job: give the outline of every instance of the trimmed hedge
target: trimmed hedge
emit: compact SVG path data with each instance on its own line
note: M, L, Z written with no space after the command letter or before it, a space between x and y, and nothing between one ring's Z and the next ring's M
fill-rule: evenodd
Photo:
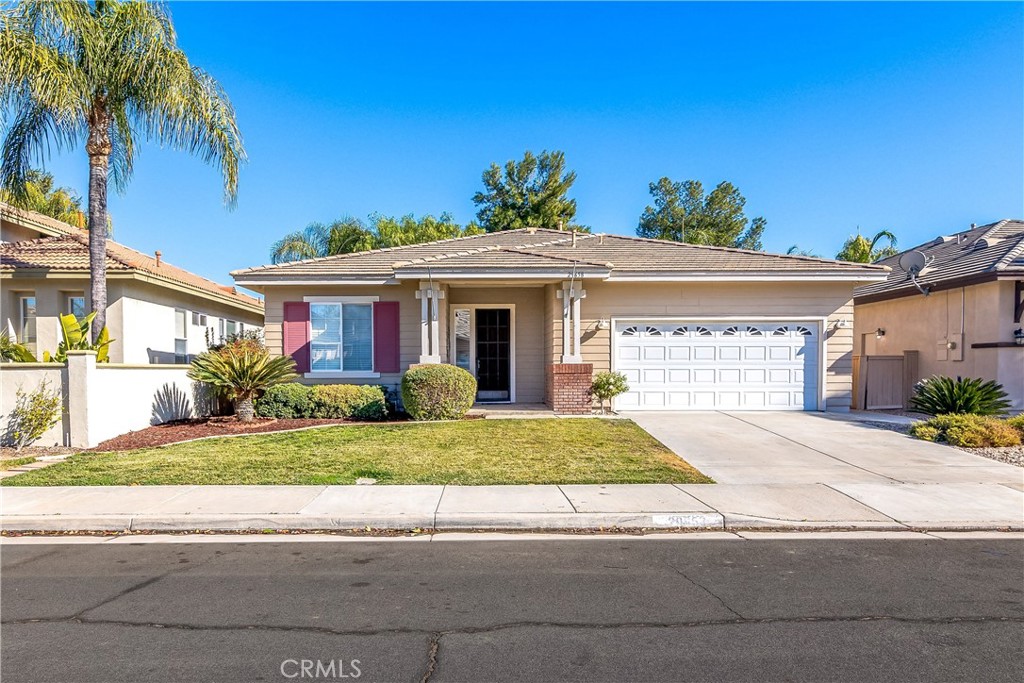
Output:
M308 386L296 383L288 383L273 387L256 401L256 411L259 416L283 419L303 418L350 419L366 421L387 419L388 405L383 387L368 385L320 385Z
M341 419L350 418L360 420L381 420L386 418L388 413L385 395L380 386L360 385L325 385L311 386L312 417Z
M283 419L305 418L310 416L312 406L309 387L294 382L277 385L268 389L256 402L256 414L261 417L269 417Z
M403 376L401 384L402 401L406 412L415 420L453 420L462 418L473 405L477 389L476 379L467 371L454 365L440 364L431 364L410 369Z
M1005 447L1021 445L1024 434L1024 415L1007 420L986 416L967 414L947 414L937 416L923 422L918 422L911 426L910 434L916 438L928 441L948 443L955 446L972 448L989 447Z

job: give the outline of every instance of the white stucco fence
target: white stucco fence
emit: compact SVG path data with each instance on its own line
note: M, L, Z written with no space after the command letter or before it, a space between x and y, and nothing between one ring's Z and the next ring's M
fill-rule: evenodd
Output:
M69 352L67 364L0 364L0 404L5 428L15 404L17 387L31 392L47 379L51 389L59 389L64 400L65 412L62 421L49 430L35 445L43 446L64 445L75 447L93 447L114 436L170 421L210 413L204 392L187 377L188 365L132 365L107 363L97 364L95 352L87 351Z

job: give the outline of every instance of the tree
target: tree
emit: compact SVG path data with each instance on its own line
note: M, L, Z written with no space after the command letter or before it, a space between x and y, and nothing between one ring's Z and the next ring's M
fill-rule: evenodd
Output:
M655 205L646 207L640 218L636 232L638 236L642 237L716 246L733 247L754 250L762 250L762 238L766 223L763 216L748 220L744 213L745 199L736 187L724 180L705 196L703 185L694 179L676 183L664 176L658 182L648 185Z
M491 232L529 227L556 229L589 230L573 223L577 211L576 201L566 195L576 179L576 172L565 170L565 157L562 151L544 152L537 156L527 150L522 161L508 160L503 169L494 163L481 175L485 190L474 194L473 201L479 208L476 218L487 232Z
M18 208L37 212L80 228L85 228L85 214L82 209L82 199L72 188L62 187L54 187L55 182L52 174L36 169L27 170L23 191L17 193L0 188L0 199Z
M810 250L806 249L802 249L797 245L792 245L786 252L787 255L793 255L817 258L822 258L817 254Z
M373 236L361 221L349 216L326 225L319 223L312 223L303 230L290 233L274 244L271 251L272 263L278 263L367 250L373 248L374 243Z
M835 258L841 260L862 263L871 263L898 253L896 237L893 233L887 230L881 230L870 239L861 235L858 228L858 233L848 238ZM888 240L888 245L880 248L876 247L881 240Z
M370 227L366 226L361 220L349 217L335 221L328 225L313 223L303 230L290 233L273 245L271 252L272 262L277 263L363 251L379 248L394 247L465 236L483 233L482 229L474 223L461 228L448 213L442 213L439 219L428 214L418 220L411 214L398 218L374 214L370 216Z
M83 142L89 161L88 217L92 305L97 313L93 334L104 328L107 300L105 268L108 182L123 191L133 169L136 139L142 138L199 156L205 162L220 165L226 202L233 206L237 190L238 168L245 155L232 106L217 81L191 64L177 43L169 12L163 5L137 1L27 0L0 10L0 100L6 105L8 126L0 155L0 186L22 198L33 157L45 157L51 149L64 150Z

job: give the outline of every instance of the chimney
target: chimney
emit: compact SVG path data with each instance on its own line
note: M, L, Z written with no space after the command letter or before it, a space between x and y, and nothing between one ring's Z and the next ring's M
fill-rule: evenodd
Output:
M602 233L598 235L599 239L599 245L602 245L603 247L604 241L604 234Z
M160 250L156 250L155 252L156 266L160 268L161 262L162 253Z
M972 229L972 230L977 228L977 224L972 222L970 225L970 229Z
M558 222L558 229L559 231L563 231L564 230L563 221L560 219Z
M574 249L577 245L577 233L575 229L573 229L571 235L572 240L571 244Z

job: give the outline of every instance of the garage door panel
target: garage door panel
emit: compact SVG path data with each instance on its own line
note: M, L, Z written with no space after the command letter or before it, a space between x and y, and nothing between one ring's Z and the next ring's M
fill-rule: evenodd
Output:
M623 409L710 409L801 410L817 408L819 362L817 326L806 323L671 323L643 322L616 323L616 369L625 374L631 390L615 401L616 407Z

